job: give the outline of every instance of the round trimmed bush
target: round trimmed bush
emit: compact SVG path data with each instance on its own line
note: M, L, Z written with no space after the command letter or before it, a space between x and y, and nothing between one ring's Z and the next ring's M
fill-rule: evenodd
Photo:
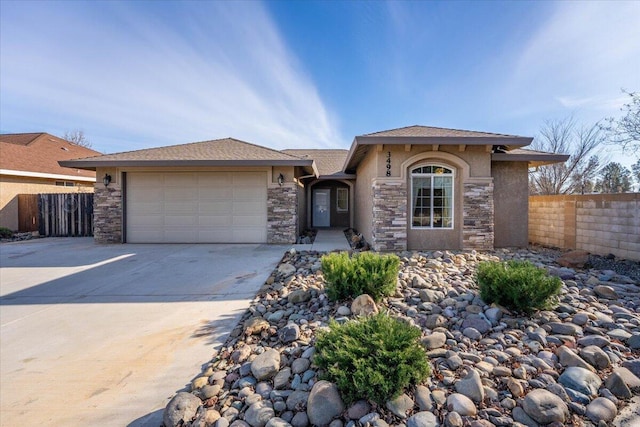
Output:
M557 302L563 282L557 277L550 276L545 270L537 267L529 261L510 260L506 262L483 262L478 265L477 278L481 298L487 303L496 303L513 310L529 314L536 310L552 308Z
M316 343L317 352L314 362L324 370L323 377L337 385L344 400L348 403L361 399L369 399L380 404L401 394L405 387L422 382L430 373L430 366L425 352L420 342L421 330L389 316L383 312L372 316L349 321L341 325L334 321L330 322L329 330L319 332Z

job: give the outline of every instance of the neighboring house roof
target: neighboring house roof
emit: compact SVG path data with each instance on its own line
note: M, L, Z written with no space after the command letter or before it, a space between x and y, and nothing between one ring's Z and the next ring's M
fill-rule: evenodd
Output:
M416 144L449 145L498 145L503 146L508 150L528 145L532 142L533 138L502 134L443 128L414 125L406 127L367 134L355 137L350 149L343 169L347 172L353 171L366 155L370 147L374 145L412 145Z
M63 167L57 162L82 157L101 155L97 151L71 143L61 138L45 133L24 133L20 134L0 134L0 173L4 175L22 176L83 181L91 182L95 181L95 173L87 170L81 170L75 167Z
M516 148L508 151L494 152L492 155L492 161L524 161L528 162L530 167L536 167L560 162L564 162L568 160L570 156L565 154L558 154L520 148Z
M275 150L231 138L222 139L146 149L79 159L61 162L65 166L72 166L94 170L98 167L123 166L267 166L304 166L313 167L313 159L302 159L302 158Z
M355 178L355 175L349 174L345 174L342 169L348 154L348 150L340 149L286 149L281 151L298 157L315 160L319 174L319 178L329 178L334 179L338 178L349 179Z

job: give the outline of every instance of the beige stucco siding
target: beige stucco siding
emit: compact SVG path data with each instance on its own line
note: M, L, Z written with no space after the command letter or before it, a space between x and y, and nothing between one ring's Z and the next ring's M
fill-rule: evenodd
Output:
M25 194L71 193L82 192L93 192L93 182L76 182L74 187L58 186L54 185L56 181L71 181L69 180L10 176L2 175L0 178L0 226L8 228L15 231L18 229L18 194Z
M402 145L384 145L377 158L378 176L385 177L387 169L387 157L389 152L391 152L391 177L401 177L401 165L412 157L422 153L434 152L432 145L412 145L408 146ZM437 152L450 154L465 161L469 166L469 176L474 177L487 177L491 175L491 161L490 153L486 151L485 146L471 146L465 147L464 151L460 151L460 147L456 145L454 146L438 146ZM371 151L378 150L375 146ZM410 148L409 152L406 148Z
M372 216L373 204L372 181L377 175L377 154L375 150L370 150L366 157L362 161L359 166L357 172L357 179L355 183L355 213L355 223L354 227L361 233L367 242L372 242Z
M528 243L528 166L526 162L492 162L492 176L494 180L494 207L495 211L494 242L494 247L526 247Z
M356 226L376 250L401 250L458 249L467 248L482 249L493 248L494 239L493 224L494 207L493 202L493 179L491 175L491 153L486 146L464 146L416 145L384 145L372 146L357 169L356 198L357 203ZM455 171L454 186L453 214L454 226L450 229L412 227L412 186L411 169L426 164L437 164L449 167Z

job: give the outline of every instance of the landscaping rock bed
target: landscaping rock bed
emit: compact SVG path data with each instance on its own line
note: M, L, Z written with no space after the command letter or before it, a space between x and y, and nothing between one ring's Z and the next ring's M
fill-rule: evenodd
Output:
M354 317L351 300L331 303L325 294L319 253L289 251L254 299L249 309L224 345L191 384L191 393L179 392L165 409L164 425L240 427L331 425L337 427L404 425L408 427L429 426L602 426L614 424L616 416L640 390L640 289L638 281L610 270L578 270L555 265L558 252L523 250L487 253L438 251L400 254L401 266L395 296L383 300L377 307L422 329L422 341L432 366L432 376L423 384L407 390L397 398L381 406L362 400L346 406L335 385L323 380L313 362L316 331L327 327L330 317L342 323ZM523 259L542 267L563 280L561 300L557 308L527 317L482 302L473 277L480 260ZM625 409L625 420L636 418Z

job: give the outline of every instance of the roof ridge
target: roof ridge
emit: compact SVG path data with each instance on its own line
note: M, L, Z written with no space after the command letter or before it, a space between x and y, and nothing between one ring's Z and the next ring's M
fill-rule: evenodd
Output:
M300 157L267 147L245 141L236 138L230 137L226 137L224 138L213 139L184 143L176 144L164 146L156 147L152 147L134 150L125 151L114 153L108 153L102 155L110 155L117 154L119 155L159 149L168 149L176 147L182 147L207 143L216 142L229 141L233 141L239 143L248 145L280 154L283 154L292 158L293 159L299 160ZM101 157L99 156L91 156L94 157Z
M249 145L270 151L275 153L284 154L291 157L295 159L300 159L300 157L291 154L285 153L281 150L272 149L272 148L245 141L237 139L232 137L224 138L224 139L228 139L234 141Z
M448 131L454 131L476 133L488 134L492 135L508 137L519 137L521 136L501 133L490 132L486 131L472 130L456 128L451 128L436 126L431 126L421 125L415 124L391 129L383 130L371 133L360 135L361 136L375 136L376 134L395 131L412 128L421 128L436 129Z

